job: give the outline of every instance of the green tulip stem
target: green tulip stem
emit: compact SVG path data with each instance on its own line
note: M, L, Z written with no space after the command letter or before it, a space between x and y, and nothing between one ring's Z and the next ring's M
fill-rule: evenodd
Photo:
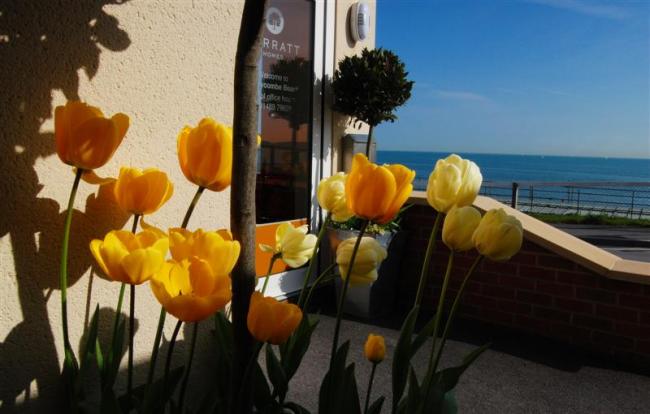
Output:
M129 322L129 339L128 362L127 394L130 402L132 396L133 378L133 364L134 342L135 311L135 285L131 284L130 287L130 299ZM136 233L140 215L136 214L133 216L132 233Z
M338 303L336 322L334 333L334 338L332 343L332 347L330 359L330 369L333 362L335 354L338 348L342 313L345 299L350 281L350 277L352 272L359 247L363 236L370 222L369 220L364 220L353 249L348 269L346 273Z
M180 392L179 403L180 411L183 412L184 400L185 394L194 355L196 340L198 335L198 331L199 321L193 323L192 339L191 340L190 351L186 368Z
M321 282L330 272L336 265L336 263L333 263L325 269L318 277L311 286L304 302L302 309L307 309L311 299L313 293L317 287Z
M115 350L117 345L116 343L117 337L117 333L119 325L120 318L126 284L121 282L120 292L119 292L117 305L114 319L112 337L112 349Z
M369 403L371 395L372 386L374 381L375 374L378 363L374 362L373 361L372 366L371 375L370 375L366 396L365 403L365 407L363 413L366 414L368 413Z
M303 310L303 300L305 299L305 295L307 291L307 287L313 271L315 263L317 260L317 253L323 237L326 231L327 225L329 224L331 215L329 212L326 217L319 230L316 243L313 249L308 268L304 278L303 285L297 304Z
M415 302L413 307L419 307L421 304L428 277L427 278L428 270L430 265L430 261L436 246L436 239L438 231L443 214L439 212L436 215L435 221L430 235L426 252L422 268L417 292Z
M171 362L176 341L179 332L183 322L179 319L176 324L170 341L166 359L164 371L163 384L163 396L167 396L167 390L169 373L171 366Z
M186 229L190 219L190 218L202 194L205 189L205 187L199 186L187 210L182 222L181 227L181 228Z
M147 380L147 389L151 385L155 372L156 363L159 349L159 344L161 339L165 321L166 317L166 313L165 308L161 306L159 317L158 324L153 347L151 357Z
M151 385L155 372L156 363L166 317L166 310L161 305L157 329L152 350L151 358L147 381L147 388ZM185 229L187 227L190 218L205 188L200 186L199 186L188 208L181 224L181 228Z
M468 281L470 277L483 258L483 255L478 255L467 272L452 305L441 339L440 345L436 355L435 361L433 365L433 373L435 373L439 363L453 320Z
M261 291L260 291L262 295L263 296L265 292L268 285L269 280L272 273L273 267L275 262L279 257L280 259L280 255L281 254L277 253L271 257L268 270Z
M444 278L438 302L435 318L433 333L432 338L433 342L430 355L428 371L432 376L436 372L431 372L433 365L434 351L435 353L438 332L443 310L446 292L448 286L454 259L454 251L452 250L449 255L446 272Z
M76 367L76 363L73 351L69 341L67 307L68 264L68 256L70 233L76 195L79 185L83 170L78 168L76 172L70 194L64 228L60 264L60 278L62 326L65 357L65 363L69 368Z
M134 315L135 311L135 285L131 284L130 287L130 298L129 321L129 338L128 361L128 368L127 391L127 395L129 396L129 400L131 400L132 393L133 379L133 370L134 336L134 331L135 319Z

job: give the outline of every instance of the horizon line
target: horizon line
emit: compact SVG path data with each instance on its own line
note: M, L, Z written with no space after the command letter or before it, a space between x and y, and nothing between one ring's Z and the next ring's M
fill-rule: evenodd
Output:
M650 155L637 157L631 156L618 156L614 155L610 156L606 155L569 155L547 154L519 153L508 153L486 152L464 151L443 151L421 150L404 150L382 149L377 149L377 152L383 151L411 153L448 153L486 155L503 155L526 156L556 157L567 158L596 158L615 159L646 160L650 161Z

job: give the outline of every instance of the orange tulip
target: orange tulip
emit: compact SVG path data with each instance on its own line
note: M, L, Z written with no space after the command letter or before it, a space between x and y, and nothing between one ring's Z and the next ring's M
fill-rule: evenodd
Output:
M183 173L188 180L197 185L213 191L222 191L230 185L231 181L232 159L232 148L233 144L232 129L209 118L203 118L196 127L185 126L177 138L177 149L180 166Z
M228 232L206 232L200 229L192 233L183 229L171 229L170 234L170 249L173 259L166 262L150 281L152 291L165 310L183 322L195 322L205 319L226 305L231 299L231 283L229 275L239 256L240 246L238 242L231 239Z
M135 234L129 231L121 230L115 230L108 233L103 240L95 239L90 244L90 249L99 266L108 277L113 280L135 285L142 284L151 278L163 265L168 249L169 243L167 238L149 230L145 230Z
M354 157L351 170L346 181L346 195L348 208L358 217L374 221L380 224L385 224L392 220L409 197L413 189L412 182L415 176L415 172L399 164L379 166L369 161L363 154L357 153Z
M116 201L121 208L129 213L138 215L151 214L159 209L173 195L173 186L165 173L154 168L146 169L142 171L136 168L122 167L114 187L114 193Z
M58 106L55 110L55 130L56 150L60 159L65 163L84 170L89 170L101 167L108 162L122 141L129 127L129 119L127 115L119 113L110 118L105 118L101 110L78 101L68 101L65 106Z
M254 292L251 298L248 316L247 317L247 326L253 337L260 342L267 342L278 345L284 343L299 325L302 318L302 312L298 306L285 302L279 302L275 298L265 297L260 292Z
M369 334L366 342L364 346L364 352L365 356L370 362L377 363L384 361L386 349L384 337L380 335Z

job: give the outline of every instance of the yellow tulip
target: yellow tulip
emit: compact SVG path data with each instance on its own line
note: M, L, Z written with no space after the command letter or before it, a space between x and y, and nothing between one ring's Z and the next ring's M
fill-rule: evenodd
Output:
M259 244L261 251L279 256L289 266L293 268L297 268L305 264L311 258L317 238L314 234L307 234L308 230L307 224L295 228L289 221L278 225L276 232L276 243L274 247L264 244Z
M321 180L318 186L317 193L318 202L323 209L330 212L332 220L338 222L344 222L350 219L354 215L348 208L345 193L345 186L347 175L341 172L340 172L332 176Z
M65 106L58 106L55 110L55 130L56 150L60 159L65 163L84 170L89 170L101 167L108 162L122 141L129 127L129 119L127 115L119 113L110 118L105 118L101 110L78 101L68 101Z
M188 180L197 185L213 191L222 191L230 185L231 179L233 144L232 129L209 118L203 118L196 127L185 126L177 138L177 149L180 166L183 173Z
M509 215L502 209L494 209L487 212L481 220L472 237L475 246L479 253L494 261L504 261L508 260L520 250L523 239L523 230L521 222L513 216Z
M352 167L346 182L346 197L349 210L359 217L374 221L380 224L385 224L392 220L409 197L413 189L412 182L415 176L415 172L400 164L379 166L369 161L363 154L357 153L353 159Z
M471 206L452 208L448 213L445 218L442 231L442 239L449 249L455 251L466 251L471 249L475 246L472 237L481 220L481 215L478 210Z
M464 159L455 154L451 154L447 158L438 160L432 173L430 174L426 191L428 203L439 212L446 213L454 206L459 207L471 205L474 201L480 189L482 182L482 176L479 168L474 162Z
M364 285L374 282L378 276L377 270L382 261L387 257L386 249L381 246L374 238L368 237L362 237L355 259L350 278L350 285ZM336 253L336 261L339 267L340 275L344 280L347 275L354 247L357 237L352 237L341 242L338 247Z
M383 361L385 357L386 350L384 337L380 335L369 334L366 342L364 346L364 352L366 359L373 363L379 363Z
M114 187L114 193L117 203L123 210L133 214L141 215L150 214L158 210L173 194L173 186L165 173L159 170L152 168L142 171L136 168L122 167Z
M94 257L104 273L112 280L135 285L142 284L151 278L163 265L169 244L167 237L162 237L154 232L147 230L142 231L136 234L123 230L115 230L108 233L103 240L96 239L91 241L90 249Z
M170 248L173 259L166 262L149 282L154 295L168 313L185 322L195 322L205 319L226 305L231 299L231 283L229 275L239 256L240 246L237 241L233 241L228 232L207 232L200 229L192 233L183 229L170 229Z
M302 318L302 312L298 306L285 302L279 302L275 298L265 297L260 292L254 292L251 297L250 305L247 320L247 325L250 332L257 341L266 342L277 345L284 343L299 325Z

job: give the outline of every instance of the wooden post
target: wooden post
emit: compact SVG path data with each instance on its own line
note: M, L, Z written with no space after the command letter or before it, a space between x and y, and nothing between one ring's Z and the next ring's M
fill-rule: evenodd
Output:
M232 272L232 312L234 336L232 382L230 401L230 411L234 414L252 413L252 396L250 382L244 374L253 353L253 340L247 328L247 316L251 295L254 290L256 278L255 267L255 236L256 220L255 197L258 118L258 62L260 54L260 45L265 6L265 0L246 0L244 4L236 55L234 81L233 156L231 195L231 228L234 238L241 243L240 257Z
M517 204L518 196L519 186L517 182L513 182L512 185L511 205L511 207L516 209L517 208Z

